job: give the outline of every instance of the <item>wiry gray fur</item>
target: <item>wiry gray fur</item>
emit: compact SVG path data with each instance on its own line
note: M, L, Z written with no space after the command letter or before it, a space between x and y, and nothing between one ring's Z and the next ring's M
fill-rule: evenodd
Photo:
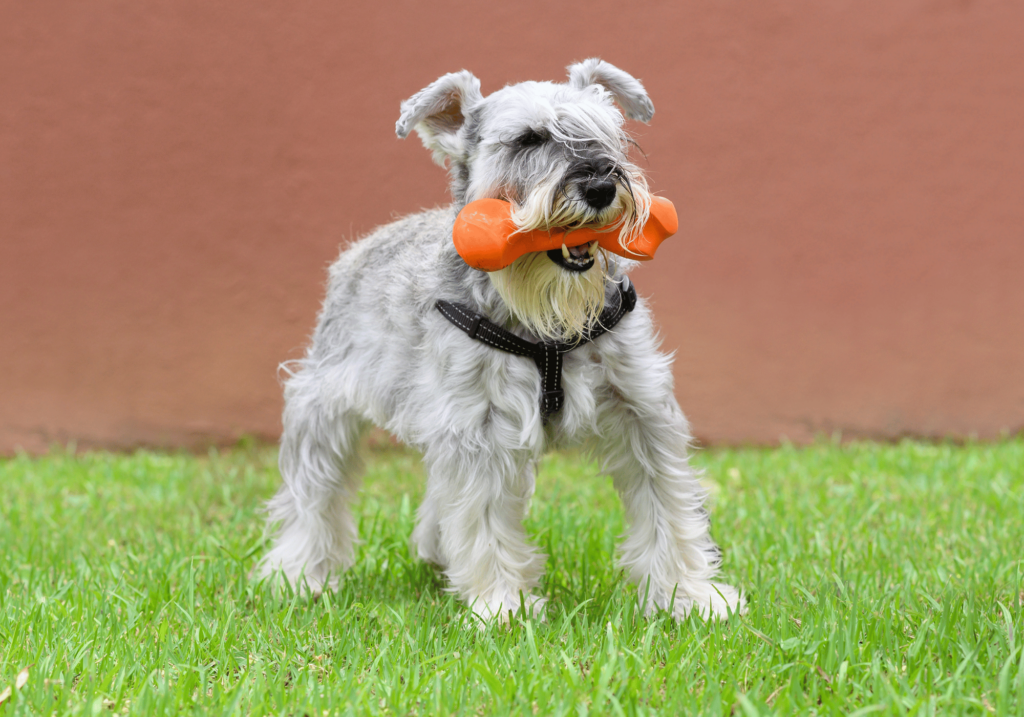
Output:
M674 398L670 357L659 352L649 310L642 299L614 330L564 356L565 407L545 425L540 413L540 376L532 361L472 340L434 309L438 298L460 303L531 340L538 339L516 321L488 274L469 268L454 250L451 234L456 211L464 202L484 196L530 195L532 178L546 177L559 161L570 169L600 154L625 163L611 92L623 107L653 108L639 83L606 63L592 60L569 69L574 84L587 77L616 87L524 83L481 98L477 81L467 71L445 76L403 104L398 135L416 128L427 147L452 164L454 206L405 217L352 244L332 266L326 299L307 356L289 368L280 461L284 485L269 504L269 521L278 527L273 546L262 562L262 572L317 591L333 584L352 561L356 530L348 506L360 483L359 438L365 426L375 424L422 451L429 478L413 539L419 557L443 568L452 589L484 619L519 608L521 596L532 610L544 604L533 594L546 559L529 544L521 522L534 488L533 466L546 449L581 444L600 456L624 503L630 527L621 549L621 563L648 601L646 609L665 608L682 617L695 607L703 614L724 615L741 605L736 589L712 582L720 558L709 534L703 491L687 460L688 425ZM554 133L575 132L518 164L501 146L502 134L514 136L528 126L542 126ZM611 258L607 272L609 293L632 263ZM603 214L579 209L583 221L604 221ZM562 201L578 201L569 185Z

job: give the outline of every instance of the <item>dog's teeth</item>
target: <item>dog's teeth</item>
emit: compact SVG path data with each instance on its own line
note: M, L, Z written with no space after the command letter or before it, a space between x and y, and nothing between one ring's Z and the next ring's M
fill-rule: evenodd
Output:
M570 253L565 243L563 243L561 248L562 250L563 259L570 260Z
M599 245L597 241L593 242L588 251L589 257L594 257L599 249Z

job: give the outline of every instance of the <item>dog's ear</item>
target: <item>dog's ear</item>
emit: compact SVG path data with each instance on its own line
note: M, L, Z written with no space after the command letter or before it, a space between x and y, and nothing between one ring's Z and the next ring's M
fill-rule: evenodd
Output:
M480 81L470 72L465 70L445 75L411 97L401 103L401 115L396 124L396 133L399 138L405 139L414 128L418 133L425 147L431 151L436 162L443 165L445 158L461 159L464 153L461 139L457 135L465 119L464 111L481 100Z
M654 106L640 81L609 63L597 58L592 58L568 67L569 85L580 90L591 85L600 85L607 89L622 108L626 116L632 119L648 122L653 118Z

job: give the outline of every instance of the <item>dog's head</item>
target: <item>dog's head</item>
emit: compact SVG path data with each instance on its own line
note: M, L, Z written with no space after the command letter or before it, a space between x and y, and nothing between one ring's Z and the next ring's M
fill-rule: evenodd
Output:
M623 116L648 122L655 110L639 80L601 60L590 59L570 67L568 83L528 82L508 86L483 98L478 79L466 71L445 75L403 103L395 132L404 139L414 128L437 162L450 168L452 198L457 207L480 198L500 198L512 203L512 217L519 230L612 226L624 246L638 235L647 219L651 202L644 175L627 157L631 141L623 128ZM513 316L542 338L573 339L595 320L602 310L609 258L594 242L580 247L528 254L489 276Z

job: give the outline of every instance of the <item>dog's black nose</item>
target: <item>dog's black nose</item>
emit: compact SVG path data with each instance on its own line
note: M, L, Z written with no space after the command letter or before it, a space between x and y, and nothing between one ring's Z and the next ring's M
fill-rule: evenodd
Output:
M616 186L615 182L605 179L590 181L584 189L583 193L585 201L595 210L599 210L603 209L611 204L616 194Z

